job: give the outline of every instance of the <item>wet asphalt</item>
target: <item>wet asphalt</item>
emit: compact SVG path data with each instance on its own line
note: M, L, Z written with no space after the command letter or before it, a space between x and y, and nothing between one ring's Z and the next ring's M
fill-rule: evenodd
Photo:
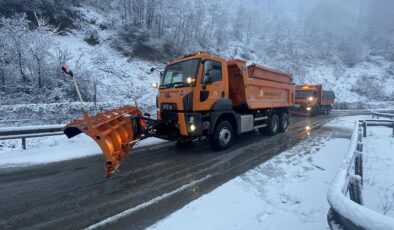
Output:
M119 172L115 174L108 180L104 180L103 157L97 156L37 166L17 168L0 169L0 229L82 229L169 192L176 190L182 186L210 175L210 178L199 184L137 211L115 223L104 227L112 229L142 229L165 217L200 196L211 191L231 179L257 166L308 137L304 127L308 124L313 127L312 134L336 115L309 118L303 117L291 117L291 124L287 132L271 137L252 132L238 136L230 149L220 152L212 151L208 143L204 141L194 143L188 149L176 147L174 143L169 143L134 151L119 168Z

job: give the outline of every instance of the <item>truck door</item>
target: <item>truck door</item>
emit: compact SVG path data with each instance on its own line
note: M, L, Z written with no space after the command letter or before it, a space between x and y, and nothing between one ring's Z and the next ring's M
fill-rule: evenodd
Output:
M201 77L197 82L195 102L195 110L200 111L207 111L211 109L214 103L218 100L222 98L227 98L228 94L225 86L227 82L227 78L223 77L227 75L227 69L222 66L226 64L219 61L211 60L207 59L202 61L202 70Z

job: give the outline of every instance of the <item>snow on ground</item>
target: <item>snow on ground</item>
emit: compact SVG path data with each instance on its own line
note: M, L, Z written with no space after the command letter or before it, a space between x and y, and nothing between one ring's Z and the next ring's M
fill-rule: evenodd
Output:
M326 218L329 207L326 199L328 188L342 161L350 141L344 137L349 136L355 120L370 119L369 116L338 117L301 143L242 175L237 177L191 203L150 227L150 229L298 229L328 229ZM369 127L368 136L365 141L364 173L365 177L364 199L366 206L386 215L394 216L394 180L386 175L394 175L393 163L394 159L394 141L391 128L381 127ZM64 136L59 136L27 139L28 150L21 150L20 140L0 141L0 168L42 164L101 154L100 148L88 137L82 134L72 139L68 139ZM155 138L149 138L137 144L135 149L166 142Z
M100 148L94 141L84 134L82 134L70 139L65 136L58 136L39 138L35 138L27 139L27 150L23 150L21 146L20 140L0 141L0 168L28 166L32 165L50 163L96 155L100 155L102 153ZM148 138L136 144L134 148L135 149L158 144L166 142L156 138Z
M394 217L394 180L392 176L394 173L393 161L394 163L394 140L392 128L384 127L368 127L367 132L367 136L364 140L364 187L363 194L365 205L366 206L382 214Z
M123 56L111 48L109 42L104 40L101 44L94 46L88 45L83 39L83 35L79 34L74 34L71 36L57 36L57 41L63 49L68 50L71 54L71 60L67 63L74 72L77 81L81 81L87 75L94 76L98 82L98 87L97 92L99 101L121 101L128 104L133 104L135 99L140 103L147 105L154 105L154 99L158 91L150 86L153 81L159 81L159 74L155 73L151 74L149 71L152 66L160 66L161 64L146 61L138 59L131 60Z
M350 137L355 120L370 118L365 116L340 117L326 125L323 132L312 133L311 137L290 149L242 175L237 177L191 203L150 227L150 229L286 229L328 229L327 216L329 208L326 196L329 186L341 163L349 143L349 139L328 135L335 133L340 136L346 135Z

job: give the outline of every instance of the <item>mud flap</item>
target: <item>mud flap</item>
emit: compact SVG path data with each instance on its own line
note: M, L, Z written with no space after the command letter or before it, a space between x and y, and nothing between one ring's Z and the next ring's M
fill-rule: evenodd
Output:
M105 158L105 177L108 178L116 171L119 166L132 149L134 144L143 137L142 132L140 132L146 128L145 120L141 119L141 112L137 107L131 106L126 106L101 113L91 117L87 112L84 112L83 119L78 119L65 126L63 130L67 137L71 138L81 133L84 133L93 139L100 147Z

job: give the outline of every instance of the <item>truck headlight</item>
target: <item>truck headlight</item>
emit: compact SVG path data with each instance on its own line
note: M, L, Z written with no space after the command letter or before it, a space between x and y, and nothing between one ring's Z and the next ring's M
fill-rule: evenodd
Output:
M193 77L188 77L186 80L188 84L196 83L195 82L195 78Z
M157 82L152 82L152 84L151 84L153 88L157 89L158 87L159 89L159 83Z
M311 111L311 107L307 107L306 109L307 111Z
M308 100L309 101L313 101L315 99L312 97L308 97L307 101Z
M195 124L191 124L190 127L190 131L194 132L196 129L196 125Z

